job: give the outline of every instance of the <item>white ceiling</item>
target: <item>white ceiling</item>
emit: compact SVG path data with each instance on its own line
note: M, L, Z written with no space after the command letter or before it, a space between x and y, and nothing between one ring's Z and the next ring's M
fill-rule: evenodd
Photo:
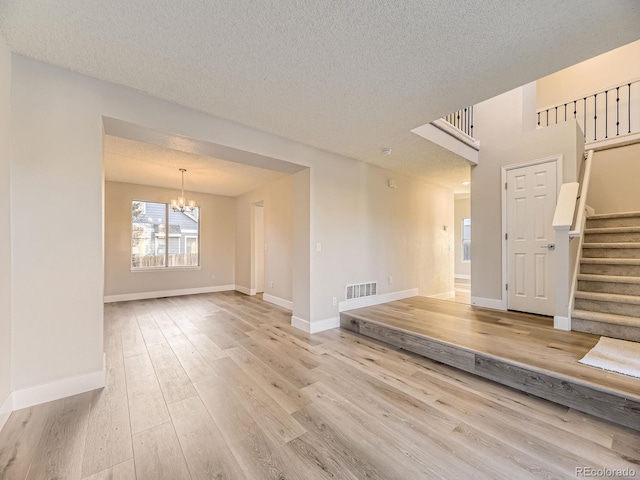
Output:
M637 0L508 0L405 0L393 2L350 0L338 2L278 0L112 0L105 2L78 0L0 0L0 29L15 52L101 79L125 85L171 101L326 150L454 187L469 173L467 164L409 131L465 105L473 104L639 38L640 4ZM381 156L382 147L393 148L392 156Z
M198 192L230 196L242 195L285 175L279 172L242 164L170 149L105 134L104 143L104 164L106 180L169 188L179 191L181 183L180 168L185 168L185 191Z

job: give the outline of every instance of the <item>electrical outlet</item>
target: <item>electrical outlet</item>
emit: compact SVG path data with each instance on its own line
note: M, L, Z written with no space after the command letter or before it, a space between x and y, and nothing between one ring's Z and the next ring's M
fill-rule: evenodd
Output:
M389 276L388 278L388 282L389 284L393 284L393 276Z
M321 251L322 247L320 242L317 242L316 247L316 251L319 252Z
M337 301L337 297L333 297L332 301L332 305L335 306L336 306L338 302Z
M271 288L273 289L275 285L273 281L271 281L270 284L270 288Z
M215 280L216 279L216 275L214 274L211 275L212 280Z
M264 246L264 250L267 251L268 250L267 245L266 243Z

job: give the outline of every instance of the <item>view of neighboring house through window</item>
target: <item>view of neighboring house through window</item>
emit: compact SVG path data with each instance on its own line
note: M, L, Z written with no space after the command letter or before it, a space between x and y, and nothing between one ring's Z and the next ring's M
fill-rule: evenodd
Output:
M170 267L192 267L200 265L199 256L199 206L192 212L174 212L169 204L134 200L131 204L132 224L131 262L132 269L140 269Z
M462 226L461 230L462 234L462 262L471 262L471 218L466 218L462 220Z

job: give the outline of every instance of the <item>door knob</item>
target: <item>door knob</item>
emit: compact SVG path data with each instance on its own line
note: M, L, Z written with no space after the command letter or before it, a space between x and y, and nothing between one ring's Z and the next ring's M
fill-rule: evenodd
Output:
M550 250L554 250L555 248L555 244L547 244L539 247L542 248Z

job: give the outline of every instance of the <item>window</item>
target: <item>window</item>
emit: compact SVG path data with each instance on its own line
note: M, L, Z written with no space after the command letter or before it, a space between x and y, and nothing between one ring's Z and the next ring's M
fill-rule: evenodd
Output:
M176 212L171 209L169 204L134 200L131 204L132 223L131 262L132 269L150 269L168 267L196 267L200 265L199 258L199 206L192 212Z
M470 218L466 218L462 220L461 230L462 246L462 262L471 262L471 222Z

